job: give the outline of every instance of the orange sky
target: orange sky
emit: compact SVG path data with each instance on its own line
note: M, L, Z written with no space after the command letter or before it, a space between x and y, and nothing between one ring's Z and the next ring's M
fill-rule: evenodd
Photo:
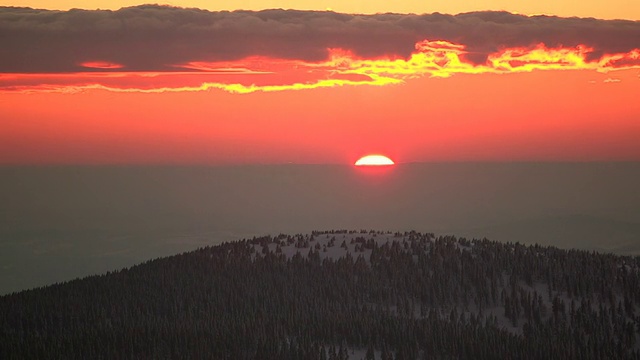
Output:
M219 91L184 93L115 93L103 90L91 90L78 93L3 93L0 99L0 118L5 119L0 138L0 163L349 163L366 153L384 153L398 162L420 161L515 160L640 160L640 106L636 98L638 87L638 70L628 70L607 74L585 71L544 71L516 74L457 75L451 78L422 78L410 80L403 85L324 88L304 91L258 92L240 95Z
M35 8L67 10L71 8L94 9L117 9L122 7L138 5L142 3L155 3L214 10L234 10L238 9L255 10L274 8L316 10L322 10L331 9L338 12L355 13L382 13L386 12L407 13L431 13L436 12L454 14L473 11L492 10L502 10L529 15L540 14L563 16L593 17L603 19L619 19L640 20L640 2L636 0L584 0L580 1L566 0L487 0L479 1L457 0L409 0L399 1L377 0L257 0L230 1L188 0L176 0L155 2L151 1L147 2L136 0L14 0L10 1L0 1L0 6L26 6Z
M625 44L627 51L606 53L586 45L554 47L540 44L523 47L503 47L487 54L486 62L474 63L467 45L438 39L418 40L411 55L362 56L349 49L327 48L328 59L278 58L259 54L236 59L209 61L202 59L165 65L173 70L132 71L110 58L96 58L76 64L82 71L63 71L3 72L0 60L0 164L208 164L231 163L351 163L370 152L387 155L397 163L420 161L575 161L640 160L640 50Z

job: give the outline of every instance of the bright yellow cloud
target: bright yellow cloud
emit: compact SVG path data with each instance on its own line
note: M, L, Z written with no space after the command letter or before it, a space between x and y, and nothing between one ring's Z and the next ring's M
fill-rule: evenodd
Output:
M222 90L238 94L324 88L340 86L382 86L402 83L412 78L427 77L447 78L456 74L481 74L485 73L502 74L549 70L588 70L600 72L627 69L640 68L640 50L636 49L631 52L605 55L590 61L589 56L593 49L585 46L570 48L550 48L541 44L530 48L512 48L489 54L485 63L475 64L467 59L468 54L464 45L443 41L424 40L416 44L414 53L408 58L389 58L363 59L346 50L329 48L329 60L320 62L310 63L299 60L272 59L261 57L252 57L237 61L217 62L194 62L175 66L188 71L147 73L107 72L68 74L0 74L0 89L7 91L40 92L75 92L97 89L119 92L137 92L148 93ZM108 69L117 65L95 61L90 67Z

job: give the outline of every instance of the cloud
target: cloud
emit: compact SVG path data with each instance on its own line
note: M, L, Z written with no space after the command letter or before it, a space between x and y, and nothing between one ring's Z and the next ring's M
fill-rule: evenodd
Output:
M101 69L105 70L112 69L119 69L123 68L123 65L113 63L98 61L94 61L92 62L88 62L82 63L79 65L86 68Z
M151 5L146 5L116 10L86 10L52 11L0 6L0 73L58 73L86 71L184 71L186 64L192 64L191 70L204 64L227 62L254 57L259 57L318 63L330 61L337 48L347 51L356 59L374 59L378 58L410 60L418 44L423 43L433 47L448 45L447 53L457 54L464 62L476 66L485 66L508 49L579 49L585 61L601 63L606 60L609 67L639 65L638 56L626 56L640 47L640 22L633 21L541 16L530 17L502 12L479 12L456 15L431 14L421 15L389 14L367 15L352 15L329 12L283 10L216 12ZM517 61L501 65L517 66ZM507 56L517 57L518 53L510 52Z

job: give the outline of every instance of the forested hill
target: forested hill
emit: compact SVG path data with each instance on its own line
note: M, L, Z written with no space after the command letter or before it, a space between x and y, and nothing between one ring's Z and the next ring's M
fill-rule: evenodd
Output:
M401 359L611 359L640 358L639 334L640 322L640 259L589 252L479 240L470 240L416 233L387 233L367 231L329 231L303 235L254 238L200 249L189 253L153 260L129 269L0 297L0 359L117 359Z

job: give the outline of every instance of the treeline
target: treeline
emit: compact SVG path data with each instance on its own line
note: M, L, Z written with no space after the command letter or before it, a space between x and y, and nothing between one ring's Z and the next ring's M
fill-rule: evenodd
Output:
M640 358L638 339L639 325L640 282L638 258L556 248L443 237L413 232L391 235L392 241L376 240L377 233L336 231L294 236L264 237L224 244L153 261L115 272L0 297L0 359L46 358L111 359L115 358L148 359L202 358L221 359L348 359L354 348L366 350L365 359L609 359ZM320 255L333 245L351 249L346 256L335 258ZM297 254L288 257L283 248L296 248Z

